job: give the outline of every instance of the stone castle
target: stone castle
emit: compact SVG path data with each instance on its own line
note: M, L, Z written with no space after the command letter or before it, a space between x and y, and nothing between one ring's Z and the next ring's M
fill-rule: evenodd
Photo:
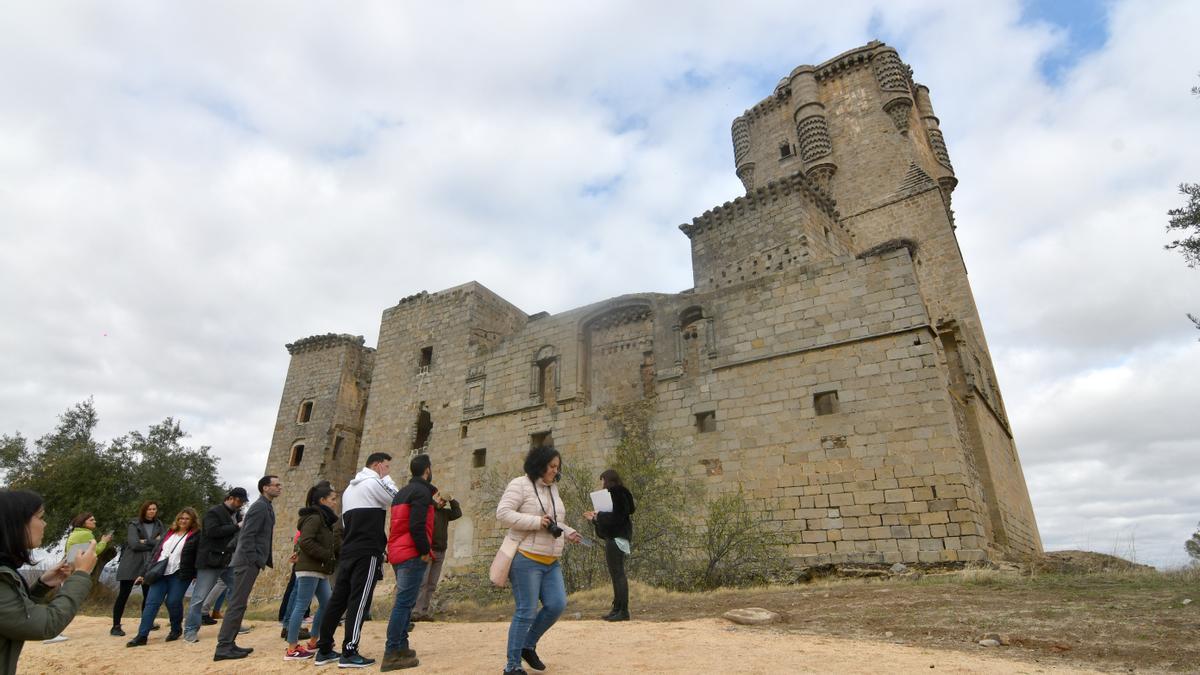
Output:
M383 312L377 348L365 347L363 337L329 334L287 344L291 356L266 471L281 476L288 487L277 508L276 550L290 550L291 522L308 486L325 477L341 489L372 451L390 452L397 482L407 481L407 458L418 450L434 457L436 484L469 506L486 466L516 467L531 444L554 442L570 462L601 468L619 439L603 418L607 405L651 400L653 427L682 448L682 470L706 482L710 494L738 488L786 532L790 556L805 563L972 561L1040 553L1041 543L1020 462L957 240L950 198L957 182L929 95L892 47L873 41L816 66L799 66L731 125L735 168L747 192L679 226L691 243L694 288L677 294L635 293L553 315L527 314L477 282L407 297ZM496 525L467 513L451 530L449 567L492 556Z

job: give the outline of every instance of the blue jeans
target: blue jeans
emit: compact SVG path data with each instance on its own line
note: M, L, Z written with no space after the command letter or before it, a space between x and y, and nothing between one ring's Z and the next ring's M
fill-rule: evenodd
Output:
M509 576L515 603L515 610L508 636L506 671L521 667L521 649L535 649L541 637L557 620L565 609L567 600L565 586L559 561L547 565L534 561L517 551L511 566ZM542 606L538 611L539 599Z
M311 632L315 634L319 629L331 592L328 580L321 578L296 576L290 606L290 613L287 619L287 640L289 645L297 644L299 639L299 633L304 616L315 594L319 604L318 609L312 625L318 629Z
M190 581L182 578L180 574L176 572L161 579L150 587L149 595L145 600L137 637L147 639L155 618L165 599L167 606L171 629L172 633L182 632L183 609L182 604L183 598Z
M418 557L393 565L396 576L396 594L394 604L388 624L385 651L393 652L408 648L408 626L413 608L424 576L427 562Z
M197 570L197 575L187 613L185 626L186 632L193 633L199 631L201 624L202 606L206 598L219 579L223 580L226 586L232 586L233 580L232 567L224 568L201 568Z

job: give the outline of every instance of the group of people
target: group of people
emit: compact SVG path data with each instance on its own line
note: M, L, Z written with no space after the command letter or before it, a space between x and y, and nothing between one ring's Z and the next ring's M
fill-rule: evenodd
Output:
M409 461L410 480L401 488L390 477L391 456L374 452L341 494L326 480L310 488L297 517L293 551L293 584L281 611L286 659L358 669L376 663L359 652L363 624L386 559L395 574L396 588L380 670L386 671L415 667L420 661L410 643L411 621L427 618L447 547L448 523L462 515L460 504L434 487L430 456L418 454ZM164 528L155 501L143 503L136 518L129 522L117 576L121 587L113 607L112 635L125 635L120 622L134 584L143 588L141 620L129 647L145 646L161 606L166 603L170 626L166 641L198 642L201 626L220 623L213 661L244 659L254 650L236 644L251 592L260 572L275 563L272 546L276 518L273 504L284 488L277 476L264 476L258 483L259 498L241 515L249 495L236 487L201 517L187 506ZM516 605L508 636L504 673L525 674L522 661L537 671L546 668L537 653L538 642L566 609L566 592L559 560L566 542L583 543L585 538L565 522L565 507L557 487L563 459L555 448L547 446L531 449L524 461L524 475L510 481L498 502L496 517L516 546L507 575ZM111 535L94 538L95 520L89 513L75 519L87 533L71 534L69 543L85 544L70 563L64 562L45 573L31 588L16 570L31 562L30 551L43 543L43 500L31 491L0 491L0 668L13 673L24 640L54 637L70 622L89 590L97 553L110 542ZM606 560L614 588L612 611L603 619L616 622L629 619L628 588L623 567L632 533L633 497L612 469L601 474L601 486L611 493L613 510L583 513L605 543ZM301 626L314 597L318 603L311 636L303 636ZM194 580L192 597L185 619L182 598ZM340 651L334 649L337 626L344 625ZM218 614L218 594L225 594L225 614ZM59 591L45 603L52 588Z

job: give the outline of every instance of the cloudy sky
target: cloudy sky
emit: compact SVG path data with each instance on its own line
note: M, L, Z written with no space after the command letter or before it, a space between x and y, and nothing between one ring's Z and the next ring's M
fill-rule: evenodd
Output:
M796 65L821 61L875 38L894 45L932 94L961 184L954 195L961 244L993 352L1047 549L1086 548L1166 566L1185 562L1182 544L1200 520L1200 343L1184 312L1200 313L1200 274L1163 249L1165 210L1182 204L1176 184L1200 179L1199 57L1191 46L1200 8L1197 2L786 2L327 3L19 3L6 7L0 42L0 432L42 436L67 407L94 395L104 440L175 415L198 445L212 445L227 481L249 486L264 465L288 358L283 343L325 331L361 334L374 345L381 311L405 295L478 280L529 312L554 312L632 291L675 292L690 287L689 248L676 225L742 192L732 166L729 124Z

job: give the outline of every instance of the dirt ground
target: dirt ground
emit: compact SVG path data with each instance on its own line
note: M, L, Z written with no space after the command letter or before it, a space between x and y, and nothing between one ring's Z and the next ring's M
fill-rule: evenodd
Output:
M805 634L780 628L735 626L721 619L705 618L670 622L634 621L616 624L587 620L563 621L550 629L538 649L551 674L612 672L677 673L820 673L843 672L863 673L932 672L973 673L1074 673L1097 672L1064 665L1006 659L1002 651L980 647L970 651L941 650L883 641ZM238 639L240 644L257 650L249 658L234 662L211 662L217 627L204 627L200 643L163 642L165 628L152 634L150 645L134 649L124 647L127 639L108 636L109 620L87 616L77 618L66 630L70 640L52 645L27 643L20 659L19 673L63 673L82 672L102 674L149 673L289 673L314 669L312 662L283 662L284 645L275 622L247 622L256 629ZM422 664L409 672L447 674L501 672L508 624L499 622L459 623L418 623L411 645L417 650ZM361 652L376 659L382 656L386 622L376 621L365 624ZM322 670L327 673L342 672L331 666Z

